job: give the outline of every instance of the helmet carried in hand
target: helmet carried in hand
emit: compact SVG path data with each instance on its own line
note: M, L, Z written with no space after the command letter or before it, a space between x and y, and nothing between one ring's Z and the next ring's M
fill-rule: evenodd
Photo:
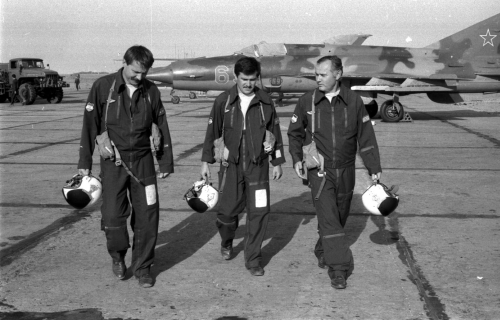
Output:
M91 175L85 176L79 174L75 174L70 180L66 181L67 185L62 188L62 192L67 203L77 209L82 209L88 206L93 204L98 201L102 193L102 185L99 179Z
M373 214L378 215L386 216L393 212L397 207L399 203L399 198L397 194L398 186L391 186L391 188L387 188L384 184L378 182L373 184L364 192L362 196L362 200L363 204L367 210Z
M184 198L190 207L197 212L203 213L214 208L218 201L219 192L213 187L205 182L205 180L201 180L195 182L192 187L188 190L184 196Z

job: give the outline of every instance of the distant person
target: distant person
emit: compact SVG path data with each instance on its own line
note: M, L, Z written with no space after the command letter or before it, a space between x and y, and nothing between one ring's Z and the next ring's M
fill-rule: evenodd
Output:
M12 74L11 88L10 91L10 105L13 105L17 99L20 103L21 101L21 105L25 105L26 103L25 95L26 93L24 89L22 93L19 90L19 86L17 78L15 74Z
M355 163L358 146L360 155L373 180L380 180L381 170L379 151L373 127L360 96L340 82L343 71L341 59L336 56L325 56L318 60L315 67L316 80L318 88L301 96L296 106L288 129L289 147L296 173L301 179L308 179L318 220L319 236L315 249L315 254L318 259L318 267L327 268L332 287L343 290L346 286L346 280L355 268L353 258L344 229L349 213L355 182ZM303 171L305 166L303 162L306 158L312 160L306 175ZM310 150L315 143L318 154ZM314 159L318 167L314 168Z
M273 179L278 180L283 175L281 166L285 161L279 120L271 99L267 93L255 86L260 74L260 64L255 58L245 57L237 61L234 68L236 84L229 90L222 93L216 98L209 117L202 155L201 175L207 182L211 176L208 164L216 161L214 156L214 141L222 137L225 145L219 173L219 192L218 211L216 223L221 239L221 254L224 260L230 260L233 252L233 241L238 224L238 216L246 207L247 213L244 252L245 266L253 276L264 276L264 270L261 265L261 248L269 218L270 204L269 171L269 159L273 166ZM271 133L275 138L275 143L266 144L266 137L271 137Z
M159 220L159 205L156 172L150 142L153 124L157 125L163 141L156 153L159 169L158 178L165 178L174 172L172 146L167 119L158 88L155 84L145 78L154 61L151 51L142 46L132 46L124 54L123 67L117 72L100 78L94 82L90 91L85 108L82 127L78 168L81 175L89 175L92 168L92 157L95 146L95 141L98 134L102 144L115 150L115 158L121 157L122 163L103 159L102 154L100 162L103 191L101 211L102 215L101 226L106 235L108 251L112 258L112 271L118 279L124 279L126 274L125 256L130 245L127 227L127 219L131 213L130 225L134 233L132 248L132 261L131 268L141 287L150 287L155 284L150 270L154 260ZM107 133L109 137L108 144L104 142ZM110 145L110 139L116 147Z
M77 74L75 80L75 86L77 90L78 91L80 87L80 74Z

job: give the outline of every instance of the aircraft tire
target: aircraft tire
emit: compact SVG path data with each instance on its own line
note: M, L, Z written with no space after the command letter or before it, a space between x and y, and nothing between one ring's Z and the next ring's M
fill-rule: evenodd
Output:
M371 103L365 104L365 108L368 114L371 119L375 118L376 114L377 116L378 109L378 105L375 99L370 102Z
M380 115L383 121L386 122L398 122L403 119L404 115L404 109L400 102L394 103L394 101L392 100L386 100L382 105L380 109Z
M180 97L178 96L172 96L171 101L173 104L179 104L180 100Z
M197 97L196 93L192 92L189 93L189 98L192 99L196 99Z

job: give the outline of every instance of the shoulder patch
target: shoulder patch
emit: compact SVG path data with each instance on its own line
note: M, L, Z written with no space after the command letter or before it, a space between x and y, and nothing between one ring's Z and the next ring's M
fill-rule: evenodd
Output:
M210 126L213 122L213 118L211 116L208 121L208 123Z
M275 125L278 125L280 122L279 118L276 118L275 121Z
M363 122L364 123L369 121L370 119L371 118L367 115L365 116L364 116L362 120Z
M94 104L89 102L88 102L86 106L85 105L85 109L89 112L93 111L94 107Z
M297 115L293 114L292 119L291 117L291 122L294 123L296 123L298 119Z
M165 109L162 107L159 112L159 116L163 116L161 115L165 114Z

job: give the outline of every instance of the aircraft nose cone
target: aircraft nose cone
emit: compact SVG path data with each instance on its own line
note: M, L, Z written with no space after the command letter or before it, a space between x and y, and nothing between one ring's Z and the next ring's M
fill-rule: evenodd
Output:
M172 85L173 83L173 72L171 68L169 67L162 67L158 68L154 68L149 71L146 77L149 80L153 81L157 81Z

